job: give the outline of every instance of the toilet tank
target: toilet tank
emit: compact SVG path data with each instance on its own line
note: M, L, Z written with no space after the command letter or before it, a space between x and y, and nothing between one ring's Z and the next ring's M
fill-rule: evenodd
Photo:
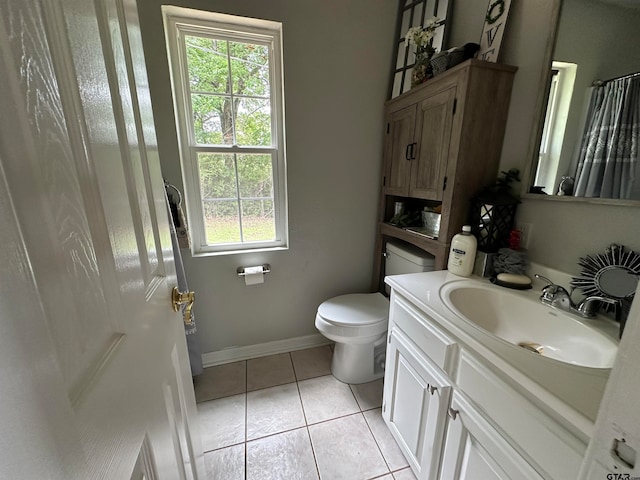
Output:
M431 271L434 269L435 257L432 255L410 244L399 244L390 241L386 243L385 270L385 275L393 275Z

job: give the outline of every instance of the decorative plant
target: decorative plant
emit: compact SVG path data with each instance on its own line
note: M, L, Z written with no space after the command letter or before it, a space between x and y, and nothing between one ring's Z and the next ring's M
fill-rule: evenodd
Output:
M416 60L413 67L412 78L412 86L422 83L432 76L431 73L430 59L436 52L432 44L435 31L442 23L437 17L432 17L426 21L425 26L412 27L406 32L405 37L406 46L408 49L411 45L415 45L415 52Z
M518 169L513 168L507 171L501 171L501 176L496 181L494 185L486 187L478 194L479 198L487 199L507 201L511 200L519 203L519 199L517 193L512 193L512 182L520 182L519 173Z
M406 46L416 45L416 56L418 56L424 52L429 52L432 56L435 51L432 46L432 41L435 31L441 22L437 17L432 17L426 21L425 26L421 27L419 26L410 28L405 35Z

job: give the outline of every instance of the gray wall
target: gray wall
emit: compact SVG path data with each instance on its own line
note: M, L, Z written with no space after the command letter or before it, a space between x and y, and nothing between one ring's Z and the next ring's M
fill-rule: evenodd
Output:
M529 254L531 260L575 275L579 272L578 259L588 254L602 252L610 243L619 243L640 252L640 213L637 207L558 202L532 199L525 199L518 208L517 221L533 224ZM526 0L513 1L501 50L501 62L518 66L512 97L501 162L501 171L514 167L524 171L529 162L530 141L536 116L538 92L544 83L541 74L544 62L544 50L551 32L550 16L555 0ZM454 7L452 45L459 45L478 37L482 28L484 7L478 7L476 0L456 0ZM611 52L611 57L624 56L624 52ZM587 28L587 37L592 30Z
M559 202L541 200L524 200L519 209L518 221L533 223L532 237L529 254L532 260L554 268L574 274L579 272L578 259L588 254L603 252L606 247L612 243L618 243L640 252L640 213L637 207L605 205L596 205L584 202ZM589 42L591 37L597 36L603 39L612 35L619 35L619 43L628 44L622 48L609 48L607 52L601 54L598 69L595 75L614 76L630 72L622 70L616 71L610 64L611 60L619 62L621 57L629 58L635 53L637 60L638 44L628 45L631 40L638 38L637 25L638 14L628 10L627 19L635 20L625 27L617 27L613 32L602 8L611 14L613 7L607 4L603 7L597 2L580 0L577 6L584 16L588 11L598 11L599 20L595 24L585 25L586 19L579 25L575 24L578 14L574 11L570 16L574 29L582 29L581 42ZM578 60L578 75L583 70L595 67L585 60ZM597 52L598 46L589 47ZM503 157L503 165L507 163L507 158ZM559 45L563 44L563 40L558 38Z
M229 347L251 345L316 333L313 322L318 303L336 294L368 291L372 268L381 156L383 103L386 97L396 11L394 1L282 0L259 2L248 0L182 0L178 5L280 21L284 23L285 95L291 249L283 252L192 258L187 254L184 261L191 287L199 293L195 309L203 352L215 352ZM603 250L612 241L640 251L640 217L634 208L524 200L519 208L518 221L534 223L529 255L533 261L576 274L579 256ZM501 62L518 66L500 167L525 169L539 97L545 48L549 37L554 0L525 0L513 2L501 51ZM181 180L160 10L161 0L146 0L139 5L164 176L180 186ZM448 44L453 46L479 41L486 5L476 0L455 0ZM245 287L235 273L236 266L270 262L273 268L264 285Z
M170 182L182 185L160 7L162 3L283 22L284 73L290 241L289 251L192 258L185 250L185 268L191 289L197 292L195 310L202 352L212 352L235 346L246 346L317 333L313 324L318 303L337 294L368 291L371 280L383 132L383 105L387 93L396 11L395 2L388 0L268 0L182 0L174 2L143 0L139 7L163 172ZM273 271L262 285L247 287L236 274L236 267L271 263Z

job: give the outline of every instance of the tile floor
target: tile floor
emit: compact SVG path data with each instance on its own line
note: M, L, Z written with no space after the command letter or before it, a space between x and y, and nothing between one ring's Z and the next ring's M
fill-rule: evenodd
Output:
M360 385L346 385L330 375L331 349L325 346L207 368L197 381L195 387L208 479L223 480L315 479L330 480L366 480L370 479L399 480L416 480L381 416L382 380Z

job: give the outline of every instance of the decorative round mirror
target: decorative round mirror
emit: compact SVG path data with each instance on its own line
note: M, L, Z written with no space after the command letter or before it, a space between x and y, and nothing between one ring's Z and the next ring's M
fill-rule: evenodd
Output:
M624 246L613 244L606 249L604 254L589 255L579 260L579 264L582 268L581 276L572 278L571 285L582 290L586 296L599 295L617 299L630 299L635 293L640 273L640 256L631 250L626 250Z

